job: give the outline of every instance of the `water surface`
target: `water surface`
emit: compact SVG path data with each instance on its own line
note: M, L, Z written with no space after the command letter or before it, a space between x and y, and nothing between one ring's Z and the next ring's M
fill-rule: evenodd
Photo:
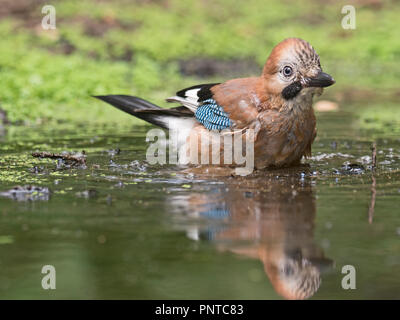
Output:
M51 194L38 192L19 198L0 197L0 297L4 299L16 298L179 299L275 299L288 298L345 299L400 298L400 218L400 138L397 120L390 121L381 129L374 127L369 129L361 126L356 107L346 111L318 114L318 137L313 146L313 157L297 168L259 172L246 178L194 176L180 173L176 166L149 166L145 160L147 127L84 126L74 127L63 125L46 128L13 127L5 129L0 146L0 192L16 186L31 185L48 188ZM58 168L55 160L33 159L30 154L35 150L56 152L86 150L87 168ZM43 265L53 265L56 269L56 290L42 290ZM350 264L356 269L356 290L342 289L342 267ZM377 146L377 169L372 171L371 148L374 141Z

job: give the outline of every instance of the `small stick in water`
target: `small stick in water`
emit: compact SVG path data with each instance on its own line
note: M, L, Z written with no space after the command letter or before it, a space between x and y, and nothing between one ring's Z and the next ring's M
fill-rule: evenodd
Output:
M34 157L40 158L61 159L65 161L72 162L79 164L86 165L86 158L83 151L82 154L78 154L74 155L75 154L62 153L56 154L58 153L44 152L33 152L32 155Z
M371 147L372 153L372 168L374 169L376 168L377 156L376 146L376 142L373 142L372 149Z
M374 171L376 167L377 157L376 142L373 142L372 149L371 147L372 153L372 176L371 195L371 200L368 212L368 220L370 224L373 222L374 211L376 199L376 179L374 175Z

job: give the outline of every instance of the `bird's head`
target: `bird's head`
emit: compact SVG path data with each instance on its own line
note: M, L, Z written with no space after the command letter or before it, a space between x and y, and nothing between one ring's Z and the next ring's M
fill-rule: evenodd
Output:
M290 100L296 97L299 93L304 92L314 93L321 92L323 87L327 87L335 83L335 80L329 75L323 72L320 64L320 60L318 55L312 46L304 40L297 38L289 38L276 45L272 51L264 67L263 74L265 80L265 85L268 92L275 95L281 95L283 99Z

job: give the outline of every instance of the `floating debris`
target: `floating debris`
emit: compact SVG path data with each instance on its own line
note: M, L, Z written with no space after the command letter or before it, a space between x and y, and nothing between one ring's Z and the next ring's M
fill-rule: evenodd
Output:
M43 172L44 171L44 167L42 166L35 166L29 169L29 170L31 173L38 174Z
M128 165L126 164L119 164L115 162L111 159L109 161L109 167L111 168L126 169L128 168Z
M146 165L142 164L137 160L133 160L135 161L130 162L129 167L134 168L132 169L137 169L139 171L146 171L147 169Z
M106 152L113 158L115 155L119 155L121 151L121 149L120 148L116 148L116 149L107 150Z
M362 163L363 164L370 164L372 163L372 159L371 156L367 155L363 156L358 159L357 160L357 161Z
M76 154L65 152L60 153L42 152L34 152L33 151L32 156L38 158L44 158L57 159L57 169L61 169L73 167L81 167L86 168L86 156L85 151L80 152L82 153L74 153Z
M364 174L365 172L365 167L359 164L353 163L347 164L349 163L344 163L340 169L334 169L334 173L337 174Z
M0 192L0 196L6 197L14 200L21 201L35 201L39 200L43 201L47 201L50 199L50 195L51 191L47 187L43 187L28 185L24 186L17 186L7 191Z
M322 153L311 157L311 160L317 161L321 161L330 159L338 157L339 158L353 158L353 156L349 154L344 154L339 152L337 153Z

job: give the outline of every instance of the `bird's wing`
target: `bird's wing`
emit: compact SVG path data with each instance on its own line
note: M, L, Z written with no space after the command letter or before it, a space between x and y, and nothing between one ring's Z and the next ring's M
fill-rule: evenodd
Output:
M208 130L222 130L228 128L243 128L257 117L258 113L257 109L257 105L260 101L256 94L258 82L258 78L245 78L232 80L222 83L201 84L178 91L175 96L165 99L169 102L178 102L193 112L197 121L203 124Z
M210 90L220 83L212 83L210 84L202 84L194 86L178 91L175 96L165 99L169 102L178 102L193 112L197 121L204 125L204 127L210 130L221 130L232 127L233 123L221 105L218 104L213 97L213 92Z
M230 80L212 88L213 98L217 103L223 107L224 111L228 114L230 119L235 123L235 128L245 128L258 117L259 112L267 99L265 92L263 89L261 78L257 77L253 78L243 78Z
M167 102L178 102L189 109L195 113L198 107L206 100L212 98L211 88L219 84L220 83L213 83L209 84L201 84L197 85L187 88L181 90L177 92L175 96L166 99Z

